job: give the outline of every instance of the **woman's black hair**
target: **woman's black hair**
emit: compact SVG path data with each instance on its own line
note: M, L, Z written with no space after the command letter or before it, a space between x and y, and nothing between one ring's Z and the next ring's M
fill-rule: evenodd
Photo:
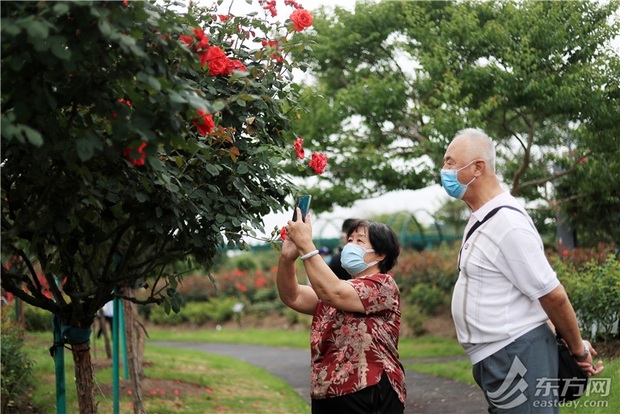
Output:
M395 233L388 225L370 220L361 219L352 223L347 233L347 238L359 228L367 228L369 241L375 252L380 255L385 255L385 258L379 264L380 271L383 273L389 272L395 265L401 249L398 239Z

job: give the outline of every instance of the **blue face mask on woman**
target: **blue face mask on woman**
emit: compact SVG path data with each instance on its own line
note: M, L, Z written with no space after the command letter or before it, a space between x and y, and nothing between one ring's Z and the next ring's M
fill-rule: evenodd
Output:
M343 248L341 255L341 265L350 275L354 276L364 271L378 262L377 260L370 263L364 262L364 257L366 253L374 252L374 249L366 249L358 245L352 243L348 243Z
M465 193L468 187L477 177L472 178L472 179L468 184L463 184L458 181L458 172L469 166L477 160L474 160L469 163L461 168L456 170L452 169L442 169L440 173L441 177L442 185L448 195L454 198L461 199Z

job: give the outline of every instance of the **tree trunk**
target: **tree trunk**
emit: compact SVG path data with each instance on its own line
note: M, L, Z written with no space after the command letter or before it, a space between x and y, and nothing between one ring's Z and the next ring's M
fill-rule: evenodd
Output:
M71 346L75 368L75 380L80 414L95 414L97 410L94 397L93 374L89 344L74 344Z
M143 353L143 347L140 346L140 337L143 337L141 326L135 303L125 300L123 303L123 307L125 322L125 332L128 360L128 365L130 376L132 390L134 414L145 414L146 412L143 403L141 381L144 375L142 359ZM128 297L134 297L134 291L130 288L124 288L124 294Z

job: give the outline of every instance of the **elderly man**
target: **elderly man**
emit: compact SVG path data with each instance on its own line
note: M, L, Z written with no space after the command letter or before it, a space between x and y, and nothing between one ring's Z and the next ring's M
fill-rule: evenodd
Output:
M472 211L458 258L459 272L452 299L452 311L459 341L472 361L474 378L485 394L489 413L558 413L558 395L562 390L547 392L540 388L541 381L556 379L558 370L558 355L553 326L565 340L571 353L588 375L599 374L604 368L601 362L594 365L592 359L597 354L588 341L582 340L575 313L564 289L545 257L542 241L530 217L518 201L501 187L495 172L495 151L493 142L483 131L476 129L464 129L457 134L446 150L441 177L443 187L450 196L464 201Z

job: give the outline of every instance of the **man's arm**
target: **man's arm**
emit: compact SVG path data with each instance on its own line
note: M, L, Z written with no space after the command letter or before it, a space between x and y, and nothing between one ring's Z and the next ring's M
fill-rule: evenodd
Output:
M549 293L539 298L539 302L548 316L557 331L565 341L572 355L578 358L585 356L584 360L580 361L580 365L588 375L595 375L603 371L604 367L600 361L595 367L593 364L593 356L598 355L592 347L590 343L582 340L576 316L569 299L563 286L560 284Z

